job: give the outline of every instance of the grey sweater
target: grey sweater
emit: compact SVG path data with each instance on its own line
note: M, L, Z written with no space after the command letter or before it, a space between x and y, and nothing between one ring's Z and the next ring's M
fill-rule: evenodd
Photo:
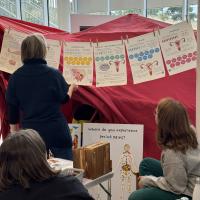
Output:
M171 193L180 194L184 194L190 196L192 196L192 194L196 180L196 177L200 177L200 149L198 146L198 149L188 150L185 155L180 152L176 152L168 149L163 151L161 155L161 164L163 171L164 177L145 176L141 179L141 183L145 186L150 186L157 187L163 190L173 192Z

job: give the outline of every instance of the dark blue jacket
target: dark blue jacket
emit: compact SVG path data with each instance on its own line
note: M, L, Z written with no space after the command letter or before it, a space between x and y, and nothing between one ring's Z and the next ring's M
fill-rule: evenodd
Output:
M10 78L6 94L6 99L8 106L8 112L10 125L11 124L21 123L22 128L30 128L34 129L39 132L46 144L47 148L54 147L60 147L58 148L68 147L72 145L71 138L66 120L60 109L61 104L66 102L70 99L67 93L69 87L62 75L59 71L48 66L45 60L39 59L31 59L25 61L23 66L21 67L12 74Z

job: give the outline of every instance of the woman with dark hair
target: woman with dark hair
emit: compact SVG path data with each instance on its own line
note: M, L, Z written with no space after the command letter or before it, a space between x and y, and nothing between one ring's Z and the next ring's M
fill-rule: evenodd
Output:
M29 129L25 130L21 130L7 137L4 141L0 147L0 200L36 200L81 200L93 200L81 183L75 177L71 176L63 176L60 172L53 170L50 166L47 161L47 154L45 145L42 139L36 131Z
M193 126L191 126L186 110L183 105L179 102L173 99L169 98L165 98L160 101L155 111L155 119L157 126L157 144L161 147L162 151L161 157L161 161L156 160L151 158L145 158L140 164L140 177L139 184L141 189L134 192L130 195L129 200L174 200L178 199L182 197L188 197L188 199L191 199L195 183L197 177L200 177L200 150L196 134Z
M6 99L8 107L8 113L11 132L19 130L19 126L23 128L30 128L36 130L44 140L47 147L54 155L56 157L72 160L72 139L66 119L60 110L60 106L68 101L71 97L73 93L77 88L77 86L72 84L71 86L68 85L59 71L47 65L46 59L47 47L46 42L43 36L39 34L33 34L24 39L21 46L21 58L23 66L14 72L10 77L6 94Z

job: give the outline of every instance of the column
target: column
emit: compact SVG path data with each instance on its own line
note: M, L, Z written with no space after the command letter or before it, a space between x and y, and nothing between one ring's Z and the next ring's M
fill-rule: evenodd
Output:
M69 32L71 28L70 25L70 15L71 11L70 2L69 0L57 0L57 5L58 19L58 23L59 29L61 29Z

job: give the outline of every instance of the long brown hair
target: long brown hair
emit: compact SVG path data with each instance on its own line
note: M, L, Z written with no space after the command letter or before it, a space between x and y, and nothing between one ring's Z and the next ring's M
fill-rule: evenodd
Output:
M42 139L37 132L31 129L21 130L7 137L4 141L0 147L0 191L6 190L10 187L15 184L21 185L24 188L30 188L30 181L37 181L39 182L50 178L57 175L59 173L50 168L46 158L46 148L44 143Z
M193 149L197 148L198 144L196 134L194 130L191 126L185 107L179 102L173 99L169 98L163 98L159 103L156 110L157 116L157 142L159 146L163 149L167 149L166 148L175 150L184 153L189 149Z

